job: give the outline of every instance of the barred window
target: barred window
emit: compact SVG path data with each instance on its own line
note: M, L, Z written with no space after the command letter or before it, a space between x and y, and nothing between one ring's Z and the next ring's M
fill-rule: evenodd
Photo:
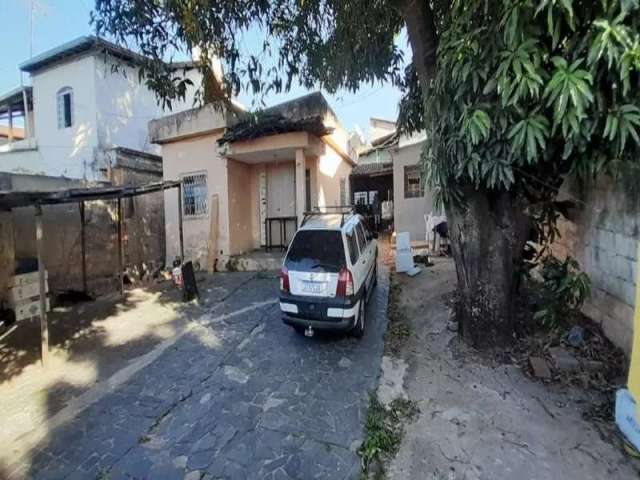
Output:
M207 182L207 177L206 173L198 173L196 174L190 174L182 176L183 213L186 216L192 216L203 215L207 213L207 199L208 195Z
M420 171L418 166L404 166L404 198L415 198L424 196L420 175Z

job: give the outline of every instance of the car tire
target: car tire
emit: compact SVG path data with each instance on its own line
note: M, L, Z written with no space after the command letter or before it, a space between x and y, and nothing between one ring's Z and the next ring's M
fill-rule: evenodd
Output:
M366 318L366 301L365 303L366 295L366 291L362 297L359 304L358 315L356 324L352 330L352 335L357 338L362 338L364 334L365 330Z
M295 325L291 327L295 330L295 332L298 334L304 336L305 334L305 327Z
M377 270L377 258L376 260L376 264L374 268L373 277L374 275L373 281L372 283L373 287L376 287L378 283Z

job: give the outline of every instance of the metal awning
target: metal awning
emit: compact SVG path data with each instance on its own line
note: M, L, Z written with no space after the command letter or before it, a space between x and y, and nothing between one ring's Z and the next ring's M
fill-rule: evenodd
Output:
M164 181L151 183L139 186L129 186L82 188L76 188L53 191L0 191L0 208L8 209L22 207L40 205L50 205L70 203L76 203L95 200L105 200L132 197L160 191L168 189L180 187L181 181Z
M85 235L85 202L96 200L117 200L118 273L121 295L124 295L123 282L123 276L124 264L122 219L123 219L121 199L162 191L173 188L178 188L180 255L184 257L181 181L164 181L151 183L139 186L125 186L85 188L75 188L56 191L0 191L0 209L6 209L33 206L35 215L37 257L38 261L41 333L41 356L43 365L47 365L49 353L49 328L47 314L47 290L45 286L45 269L43 261L44 241L43 223L42 219L43 211L42 206L75 203L79 204L81 236L82 274L83 289L87 291Z

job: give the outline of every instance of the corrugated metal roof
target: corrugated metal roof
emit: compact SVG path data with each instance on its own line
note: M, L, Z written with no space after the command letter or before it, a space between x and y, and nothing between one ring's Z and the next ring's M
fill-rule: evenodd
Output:
M55 191L0 191L0 208L6 209L37 205L48 205L70 203L75 203L84 201L113 199L131 197L155 192L178 187L181 181L165 181L163 182L156 182L134 187L126 186L101 187L89 188L78 188L66 189Z
M372 162L370 163L359 164L351 170L351 175L356 176L364 176L391 173L393 172L393 163L389 162L381 163Z

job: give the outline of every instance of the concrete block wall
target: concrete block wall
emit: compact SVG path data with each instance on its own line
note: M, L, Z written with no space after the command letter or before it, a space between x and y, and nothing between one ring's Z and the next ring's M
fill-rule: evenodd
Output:
M584 313L601 325L607 337L629 354L631 349L636 291L638 244L640 237L640 203L634 194L629 194L620 182L615 182L609 178L603 177L591 185L580 185L569 183L563 187L560 198L573 200L577 206L577 211L571 220L563 219L558 223L561 236L553 246L554 253L561 258L569 254L578 260L583 270L589 275L592 285L592 295L584 307Z

